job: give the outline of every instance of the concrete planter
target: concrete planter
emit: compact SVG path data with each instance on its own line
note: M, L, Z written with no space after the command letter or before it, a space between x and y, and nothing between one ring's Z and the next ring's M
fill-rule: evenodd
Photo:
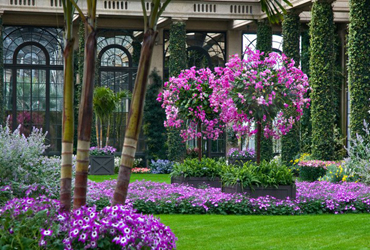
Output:
M248 188L244 188L239 184L235 184L237 185L229 186L223 186L222 188L222 192L227 193L247 193L247 195L251 198L257 198L261 196L266 196L268 195L274 197L278 199L286 199L288 196L293 201L296 197L296 186L294 185L288 185L290 186L283 185L279 185L278 188L274 187L260 187L254 186L252 191L248 186Z
M206 184L212 187L219 188L221 188L222 185L221 180L219 177L212 178L212 179L209 177L183 177L179 176L181 177L171 177L171 185L172 183L185 184L190 185L197 188L205 185Z
M89 174L94 175L113 175L114 173L114 155L94 155L90 156L90 170Z

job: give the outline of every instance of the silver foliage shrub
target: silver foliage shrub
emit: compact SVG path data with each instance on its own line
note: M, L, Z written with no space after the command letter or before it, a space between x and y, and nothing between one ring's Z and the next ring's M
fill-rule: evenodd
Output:
M364 137L358 134L350 140L350 146L351 147L347 148L348 158L345 159L345 165L355 173L355 175L358 175L363 183L370 184L370 131L369 124L364 120L364 127L365 135Z
M16 130L12 132L7 123L6 127L0 125L0 186L11 185L14 189L16 186L18 190L24 190L31 186L38 186L44 190L49 194L55 196L58 194L60 175L60 157L48 157L43 155L48 146L44 144L46 135L42 130L34 128L33 129L29 137L26 137L20 133L20 125Z

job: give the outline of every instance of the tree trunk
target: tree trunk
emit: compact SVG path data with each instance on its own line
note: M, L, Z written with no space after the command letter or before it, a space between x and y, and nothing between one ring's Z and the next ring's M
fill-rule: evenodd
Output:
M202 157L202 137L198 137L197 139L198 155L198 160L201 161ZM198 126L198 132L197 130L198 134L201 130L201 124L199 121Z
M110 118L108 118L107 125L106 140L106 148L108 145L109 141L110 127Z
M96 133L97 147L100 148L99 141L99 119L96 115L95 119Z
M77 154L76 176L75 180L74 201L74 209L77 209L86 204L87 178L88 174L89 156L90 141L92 124L93 104L92 106L95 72L96 43L97 45L96 36L95 25L91 25L90 23L86 23L87 27L85 26L88 33L85 46L85 52L84 73L80 107L79 110L78 133ZM95 16L87 20L90 22L95 22Z
M130 179L131 171L133 164L142 121L146 90L152 55L156 37L158 33L150 27L144 34L143 44L140 57L139 65L132 98L132 103L129 114L128 123L126 130L125 135L121 158L120 168L117 180L117 185L113 196L112 205L120 204L124 204L127 196L128 187Z
M74 108L73 104L74 94L74 60L73 52L74 40L72 34L72 29L73 25L72 20L73 15L72 11L72 4L68 1L63 2L65 14L65 36L66 44L64 52L64 80L63 97L64 95L63 104L62 129L62 141L61 164L60 196L61 208L65 211L69 211L71 206L71 193L72 171L73 140L74 134Z
M99 147L103 147L103 122L104 121L100 120L100 132L99 143Z
M257 147L256 151L257 157L257 163L259 166L261 159L261 147L262 131L262 124L261 122L257 122L257 136L256 141Z

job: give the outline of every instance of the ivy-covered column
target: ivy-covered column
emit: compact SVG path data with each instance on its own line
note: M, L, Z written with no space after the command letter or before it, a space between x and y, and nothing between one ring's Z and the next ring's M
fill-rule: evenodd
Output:
M3 52L3 19L1 15L0 16L0 123L2 126L5 122L4 95L4 71Z
M312 17L310 25L310 43L311 47L310 64L310 84L312 88L311 99L312 133L312 154L315 159L324 160L333 160L334 156L334 121L333 98L332 94L334 81L335 59L335 37L334 33L335 29L333 18L332 2L325 0L318 0L313 3L312 10Z
M350 98L350 120L349 124L350 130L350 136L354 137L356 133L364 135L363 127L363 123L365 119L369 124L370 120L369 108L370 102L369 100L370 96L370 20L369 16L370 14L370 0L349 0L350 8L350 17L348 43L348 78Z
M300 121L300 131L301 137L300 141L301 143L300 147L302 153L307 153L311 154L311 149L312 139L311 141L312 133L311 111L311 107L310 107L303 110L303 115ZM301 42L301 68L304 73L309 77L310 77L309 69L310 55L309 46L310 48L310 39L309 32L310 31L306 30L301 33L302 44ZM309 97L311 93L307 93L307 97Z
M141 47L141 42L134 38L133 43L132 41L133 50L132 59L133 65L134 67L138 67L140 56L142 45Z
M300 47L299 49L300 41L300 20L298 12L290 11L285 15L282 23L283 45L283 52L287 57L292 58L295 62L295 66L298 67L300 60ZM290 132L286 135L282 137L282 150L281 154L283 163L289 164L300 151L300 125L298 122L293 125L293 127ZM291 107L288 112L295 113L295 108Z
M182 70L186 68L187 57L186 48L186 23L182 21L175 20L171 25L170 31L169 46L170 55L169 62L169 76L177 76ZM177 129L170 128L168 130L167 139L168 153L167 155L169 160L177 161L181 161L185 158L186 150L186 145L182 142L182 138L181 138Z
M258 27L257 28L257 42L256 49L265 53L265 55L271 52L272 50L272 28L268 21L264 20L257 23ZM264 160L270 161L273 157L273 142L271 137L266 139L263 135L261 138L261 161ZM257 147L257 140L255 140L256 142L256 149Z

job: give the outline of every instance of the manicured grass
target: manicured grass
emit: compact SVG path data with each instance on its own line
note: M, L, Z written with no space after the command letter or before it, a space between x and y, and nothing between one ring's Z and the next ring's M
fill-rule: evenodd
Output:
M177 245L177 250L216 250L220 249L224 250L267 249L281 249L285 250L294 249L346 249L370 249L370 218L369 214L348 214L344 215L324 215L302 216L240 216L228 215L224 216L218 215L159 215L161 222L170 227L178 238Z
M170 184L170 175L168 174L138 174L132 173L131 175L130 182L133 182L137 180L143 180L157 182L162 182ZM88 176L89 180L97 182L102 182L106 180L116 180L118 175L116 174L114 175L90 175Z

